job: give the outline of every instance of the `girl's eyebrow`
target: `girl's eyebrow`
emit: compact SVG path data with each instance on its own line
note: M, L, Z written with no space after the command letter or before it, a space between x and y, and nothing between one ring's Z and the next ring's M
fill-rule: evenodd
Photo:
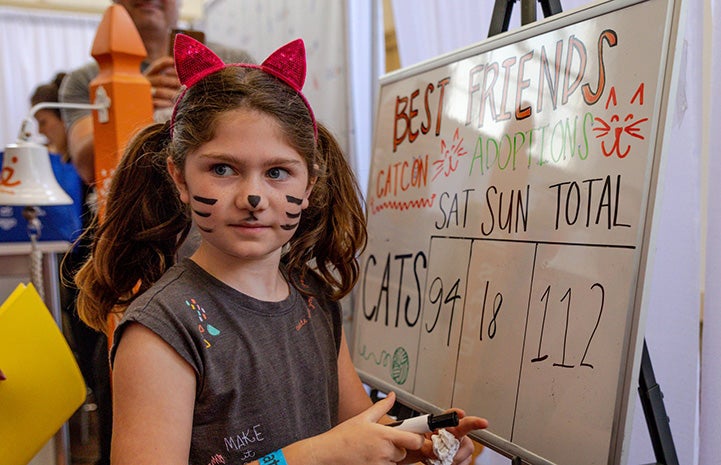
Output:
M243 157L220 152L210 152L206 153L199 153L198 156L202 159L210 160L220 162L224 162L230 164L244 164L245 161ZM276 157L270 158L264 161L264 164L268 166L285 165L300 165L304 164L304 161L294 157L286 157L278 156Z
M299 165L305 163L301 160L296 158L278 156L270 159L266 160L266 165Z
M229 154L218 152L207 152L205 153L199 153L198 156L202 159L207 159L217 161L222 161L230 163L237 163L240 159Z

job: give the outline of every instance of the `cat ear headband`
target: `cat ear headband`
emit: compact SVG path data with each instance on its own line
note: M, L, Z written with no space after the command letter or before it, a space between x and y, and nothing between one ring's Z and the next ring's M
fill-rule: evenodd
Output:
M306 73L306 60L304 43L302 39L297 39L283 46L274 52L260 65L244 63L225 64L219 57L203 44L184 34L176 34L174 46L175 66L180 82L186 87L177 99L171 120L171 134L173 129L178 102L182 99L187 90L203 78L224 68L231 66L261 70L279 79L292 88L301 98L308 110L312 121L316 140L318 135L316 119L309 103L301 91L305 81Z

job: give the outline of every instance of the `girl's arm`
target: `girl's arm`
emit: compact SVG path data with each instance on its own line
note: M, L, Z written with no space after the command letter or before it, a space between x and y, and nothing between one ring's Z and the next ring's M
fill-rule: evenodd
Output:
M338 358L339 398L339 422L342 422L352 417L369 408L372 404L371 400L362 384L362 383L352 362L345 334L343 330ZM385 416L381 421L383 423L389 423L393 421L390 417Z
M196 379L193 369L171 347L152 331L141 325L133 323L126 328L116 352L113 373L113 429L111 459L113 465L161 464L168 465L187 465L188 461L194 404Z

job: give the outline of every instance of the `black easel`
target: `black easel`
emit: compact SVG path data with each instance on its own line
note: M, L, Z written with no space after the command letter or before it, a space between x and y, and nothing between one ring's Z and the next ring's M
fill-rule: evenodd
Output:
M536 3L540 3L545 18L563 11L559 0L521 0L521 24L524 25L532 23L537 20L536 9ZM517 0L496 0L494 6L488 37L491 37L497 34L508 31L513 5Z
M657 465L675 465L679 464L669 424L669 419L667 415L663 401L663 395L656 381L645 339L644 341L639 380L639 394L652 443Z
M639 394L657 463L647 465L675 465L679 464L663 400L663 395L656 381L645 339L644 341L639 380ZM508 31L513 5L518 0L495 0L488 36L489 37ZM521 24L526 25L536 21L536 2L540 3L545 18L563 11L559 0L521 0ZM511 457L511 465L522 465L524 461L519 457Z

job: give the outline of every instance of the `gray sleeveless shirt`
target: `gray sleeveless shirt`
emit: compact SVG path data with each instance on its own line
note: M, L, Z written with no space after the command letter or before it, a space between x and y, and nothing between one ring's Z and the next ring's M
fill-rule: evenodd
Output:
M207 273L190 259L184 259L169 270L155 285L132 303L115 332L111 360L129 322L142 324L157 334L191 365L196 375L196 393L189 463L201 465L214 463L241 464L252 461L293 442L325 432L337 423L338 401L337 355L341 336L341 311L338 304L323 298L319 282L303 282L315 297L305 297L292 286L290 296L282 302L263 302L238 292Z

